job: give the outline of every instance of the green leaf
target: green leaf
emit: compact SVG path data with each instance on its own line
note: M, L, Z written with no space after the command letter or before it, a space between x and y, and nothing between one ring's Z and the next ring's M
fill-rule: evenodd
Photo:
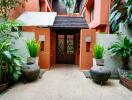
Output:
M9 51L4 51L3 54L6 58L7 59L11 59L12 57Z
M20 63L19 60L14 59L14 61L15 65L20 66L22 65Z
M15 71L13 74L14 81L15 80L16 82L19 78L19 73L18 75Z

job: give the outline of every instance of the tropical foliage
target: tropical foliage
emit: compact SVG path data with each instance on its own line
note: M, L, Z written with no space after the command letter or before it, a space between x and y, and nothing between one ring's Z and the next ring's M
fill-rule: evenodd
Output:
M119 38L117 42L116 42L112 45L110 45L112 46L107 49L112 53L112 56L117 55L121 57L123 62L123 67L121 68L125 69L129 69L129 65L127 64L129 64L129 60L132 55L132 40L131 40L126 37L123 38Z
M97 59L102 59L104 55L104 47L99 44L96 44L94 47L93 51L94 53L94 57Z
M21 36L21 32L19 30L19 26L22 24L17 22L18 21L12 20L14 21L6 21L1 23L0 26L0 38L3 39L8 39L6 38L10 39L15 38L19 38ZM10 31L14 30L16 34L15 34L12 32Z
M5 82L7 82L9 77L12 77L15 81L19 79L19 77L21 74L21 66L24 62L23 58L19 55L17 51L19 50L15 49L14 44L14 39L19 38L20 34L18 27L20 24L15 21L7 21L0 24L0 84L1 84ZM15 33L16 33L15 35L12 33L12 29L14 29Z
M6 18L4 19L8 19L8 16L11 9L15 9L18 5L25 3L23 2L27 0L0 0L0 13L1 17Z
M124 24L128 25L129 28L132 29L132 0L125 0L123 3L122 0L115 0L113 5L111 9L110 16L110 20L111 32L115 32L118 31L119 27L120 22L121 23L126 23Z
M40 43L38 42L34 39L26 41L27 49L30 55L30 57L37 57L39 52L40 47Z

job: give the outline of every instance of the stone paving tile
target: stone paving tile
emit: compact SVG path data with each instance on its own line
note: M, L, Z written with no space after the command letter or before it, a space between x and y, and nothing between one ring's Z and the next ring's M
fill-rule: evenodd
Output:
M120 85L118 80L109 80L106 85L102 86L99 85L95 83L90 79L86 79L82 72L81 72L77 66L73 65L56 65L54 68L44 74L42 78L34 82L25 84L21 83L20 83L16 85L11 89L0 97L0 100L132 100L132 91L129 90L121 85Z

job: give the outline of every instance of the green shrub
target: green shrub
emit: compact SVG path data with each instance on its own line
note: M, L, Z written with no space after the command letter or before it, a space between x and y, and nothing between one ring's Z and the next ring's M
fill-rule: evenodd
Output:
M10 81L10 79L14 79L12 80L17 81L21 75L21 67L24 62L24 61L23 57L20 56L18 52L18 51L19 50L14 47L15 43L14 45L14 40L18 39L21 35L18 26L21 26L19 25L21 24L16 21L6 21L1 23L0 24L0 84L2 84ZM12 27L15 31L15 35L12 31Z
M111 53L112 56L116 55L121 57L123 62L123 67L121 68L126 69L130 68L128 66L130 57L132 56L132 41L126 37L122 37L118 39L118 41L111 45L108 49Z
M40 43L38 42L34 39L26 41L26 43L27 49L30 55L30 57L37 57L38 55L38 54L40 47Z
M94 53L94 57L97 59L102 59L104 55L104 47L99 44L96 44L94 47L93 51Z

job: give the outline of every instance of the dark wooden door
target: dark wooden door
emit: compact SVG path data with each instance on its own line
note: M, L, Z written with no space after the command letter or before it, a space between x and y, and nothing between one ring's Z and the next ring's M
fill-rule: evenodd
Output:
M71 34L58 34L57 37L57 56L56 57L57 63L62 64L74 64L75 62L75 42L74 44L75 40L75 36Z

